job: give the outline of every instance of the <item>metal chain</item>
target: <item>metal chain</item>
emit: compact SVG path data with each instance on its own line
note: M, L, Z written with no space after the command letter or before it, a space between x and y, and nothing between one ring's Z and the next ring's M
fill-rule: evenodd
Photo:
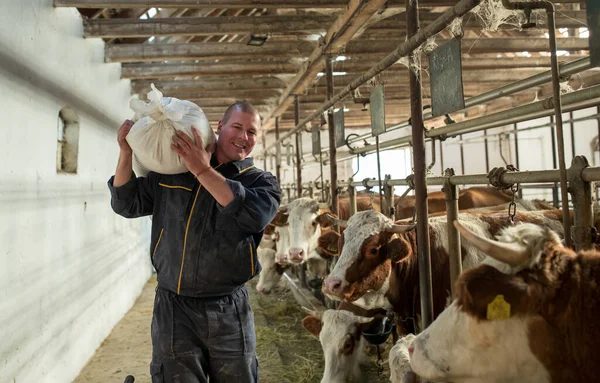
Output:
M512 193L512 200L509 204L508 209L508 214L512 225L516 224L515 223L515 218L517 210L516 200L516 196L518 192L519 188L519 184L513 184L510 188L510 189Z

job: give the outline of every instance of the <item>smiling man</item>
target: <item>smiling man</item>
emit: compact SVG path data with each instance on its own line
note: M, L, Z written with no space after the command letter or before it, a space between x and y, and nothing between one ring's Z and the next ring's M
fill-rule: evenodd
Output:
M118 133L120 155L115 175L108 182L112 197L111 206L116 213L129 219L152 214L151 260L157 271L158 285L155 299L151 333L153 353L150 369L153 383L172 382L184 383L195 382L258 382L258 368L253 314L249 304L245 283L261 271L256 252L266 226L274 217L280 204L280 191L275 177L270 173L257 169L249 155L254 148L261 125L260 115L250 103L243 101L229 106L219 124L217 146L204 148L199 134L193 129L194 139L179 131L174 135L172 147L185 163L190 172L167 176L151 172L145 177L132 178L132 151L125 139L133 123L125 120Z

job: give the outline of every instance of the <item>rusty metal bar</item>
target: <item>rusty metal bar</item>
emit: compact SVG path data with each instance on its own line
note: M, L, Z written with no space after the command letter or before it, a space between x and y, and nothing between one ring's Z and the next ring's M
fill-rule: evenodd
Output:
M338 205L337 182L338 177L337 174L337 164L336 133L334 122L333 110L329 108L328 113L329 159L330 174L331 190L330 188L331 202L330 208L332 212L337 215L339 210ZM330 100L334 94L333 71L331 57L327 57L326 60L326 69L325 67L327 84L327 99Z
M444 185L442 189L445 195L447 218L448 242L448 249L450 256L450 269L451 295L454 296L455 290L455 283L458 277L462 272L462 260L460 235L457 229L454 227L453 222L458 219L459 208L458 203L459 191L458 186L450 184L448 180ZM455 174L454 169L450 168L444 172L447 179Z
M285 135L280 139L285 139L303 128L304 124L308 123L325 111L333 106L337 102L342 100L347 96L352 94L357 88L388 68L396 63L400 58L405 57L424 43L431 37L445 29L455 19L463 16L476 6L480 4L481 0L460 0L460 1L450 8L449 8L438 18L420 30L381 60L374 66L362 75L355 79L340 92L331 99L326 102L303 120ZM264 150L266 150L275 145L274 143Z
M415 203L417 224L417 239L420 295L422 327L426 328L433 322L433 304L431 264L428 219L427 187L426 172L425 131L423 119L420 69L417 64L414 70L409 70L410 94L414 171L415 193L416 199ZM419 33L418 0L406 0L407 37L412 38ZM413 52L409 56L409 67L412 68L416 60Z
M565 235L565 242L568 247L573 247L573 242L569 230L571 223L568 202L568 196L567 173L565 159L564 136L562 118L562 107L559 78L559 70L557 54L555 15L555 9L553 3L546 1L520 2L511 3L510 0L502 0L502 3L505 8L514 10L519 9L530 13L532 9L545 9L547 17L551 59L551 67L553 91L553 100L556 123L556 131L558 148L560 179L562 206L563 224Z
M296 141L296 173L297 181L296 179L297 189L297 196L299 199L302 195L302 155L301 151L302 149L301 134L301 130L295 135ZM299 108L299 99L297 95L295 97L295 113L294 117L296 126L299 121L299 117L300 113Z

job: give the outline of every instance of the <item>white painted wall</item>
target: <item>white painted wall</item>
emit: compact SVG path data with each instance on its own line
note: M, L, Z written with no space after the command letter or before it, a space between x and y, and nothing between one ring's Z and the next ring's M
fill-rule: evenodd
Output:
M83 40L82 20L75 9L53 9L52 0L2 1L0 8L0 113L4 132L0 147L2 161L0 193L0 382L71 382L114 326L132 305L151 273L148 252L149 219L125 220L115 215L110 208L106 181L115 169L117 156L116 131L121 121L131 115L128 106L130 82L120 79L120 65L103 63L104 43L97 39ZM78 175L56 174L57 127L59 110L68 105L78 113L80 122L79 162Z

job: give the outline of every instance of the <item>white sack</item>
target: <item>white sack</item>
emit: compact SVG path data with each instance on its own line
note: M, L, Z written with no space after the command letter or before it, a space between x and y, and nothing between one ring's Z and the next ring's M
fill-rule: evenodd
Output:
M208 120L201 108L192 102L170 97L166 97L151 83L152 90L146 95L151 102L146 103L138 99L130 100L130 107L136 114L134 119L137 119L126 138L134 153L133 160L134 170L138 176L144 176L150 171L165 174L175 174L187 172L188 170L181 158L171 148L172 138L177 130L185 132L195 142L191 127L193 126L198 130L203 142L204 147L215 142L215 137Z

